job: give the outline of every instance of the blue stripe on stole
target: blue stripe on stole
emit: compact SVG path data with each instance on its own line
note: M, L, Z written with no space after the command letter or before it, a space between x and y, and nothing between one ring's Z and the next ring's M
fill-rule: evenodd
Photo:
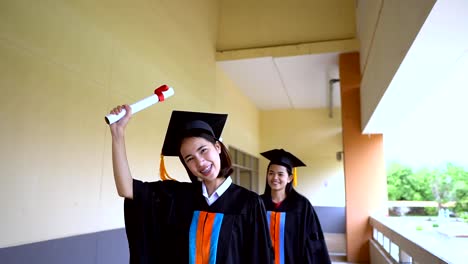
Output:
M268 232L269 234L270 227L271 215L272 211L267 211L267 220L268 228Z
M286 217L286 213L284 212L283 211L280 215L280 264L284 264L285 263L284 238L285 225Z
M196 246L197 232L197 228L199 219L200 211L194 211L193 217L192 220L190 227L189 236L189 263L191 264L195 264L196 258Z
M211 239L210 248L210 257L209 262L210 264L214 264L216 263L217 251L218 241L224 215L220 213L216 213L215 218L213 224Z

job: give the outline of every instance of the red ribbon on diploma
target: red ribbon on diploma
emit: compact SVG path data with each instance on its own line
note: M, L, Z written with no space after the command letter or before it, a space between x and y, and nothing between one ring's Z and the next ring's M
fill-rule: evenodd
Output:
M163 85L161 86L156 89L155 88L154 95L155 93L158 97L160 103L161 102L165 100L163 92L168 90L170 88L166 85Z

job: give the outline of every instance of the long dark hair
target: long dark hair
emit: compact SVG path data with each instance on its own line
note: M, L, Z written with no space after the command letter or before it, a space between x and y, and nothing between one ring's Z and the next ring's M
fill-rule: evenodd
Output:
M220 171L217 177L220 178L225 178L231 175L233 171L231 158L229 152L223 143L205 131L200 129L192 129L187 131L181 139L178 146L180 150L180 148L182 143L185 138L194 137L202 138L208 141L214 145L215 145L217 141L221 148L220 159L221 166ZM199 181L195 175L194 176L186 164L179 150L179 158L181 162L186 170L192 182Z
M269 196L271 196L271 189L268 183L268 176L269 170L271 165L277 165L285 167L287 171L288 175L288 176L292 176L292 170L289 165L279 162L270 162L267 168L266 175L266 181L265 186L264 195ZM293 189L292 182L292 181L286 184L285 191L287 197Z

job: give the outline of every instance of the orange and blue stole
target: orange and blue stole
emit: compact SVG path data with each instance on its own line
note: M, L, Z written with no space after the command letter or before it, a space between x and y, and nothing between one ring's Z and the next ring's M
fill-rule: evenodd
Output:
M219 236L224 215L221 213L213 213L201 211L194 211L189 233L189 264L215 264L216 262L218 242Z
M284 212L267 211L267 217L270 234L274 250L275 264L285 264L284 247L284 235L285 227L286 213Z

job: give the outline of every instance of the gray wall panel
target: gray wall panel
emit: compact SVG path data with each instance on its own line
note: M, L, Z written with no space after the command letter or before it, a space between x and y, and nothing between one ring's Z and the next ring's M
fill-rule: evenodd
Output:
M335 207L313 206L318 216L324 233L346 233L346 222L345 207Z
M0 263L5 264L88 264L128 264L129 260L129 256L127 240L124 228L118 229L52 240L5 248L0 248ZM325 233L346 233L345 222L345 207L330 207L314 206L321 223L322 228Z
M128 264L129 260L128 246L124 228L115 230L105 231L101 232L51 240L0 249L0 263L9 264L87 264L104 264L102 263Z

